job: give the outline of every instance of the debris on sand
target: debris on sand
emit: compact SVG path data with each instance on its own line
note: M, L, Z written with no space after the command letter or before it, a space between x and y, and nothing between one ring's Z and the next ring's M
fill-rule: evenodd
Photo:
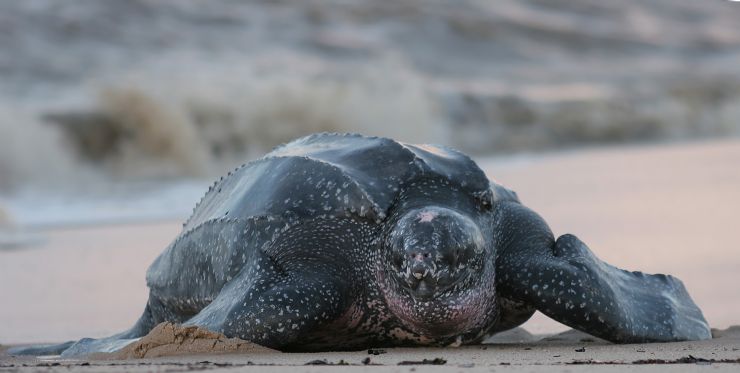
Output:
M438 358L430 359L424 359L420 361L402 361L397 364L400 365L443 365L447 363L445 359L437 357Z
M367 351L369 355L373 355L377 356L378 355L385 354L387 350L375 348L371 348L367 350Z

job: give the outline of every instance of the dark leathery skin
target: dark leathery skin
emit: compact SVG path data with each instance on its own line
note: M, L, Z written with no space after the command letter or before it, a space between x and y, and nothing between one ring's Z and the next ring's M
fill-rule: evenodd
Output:
M557 239L542 218L521 204L515 192L493 181L465 154L440 146L407 144L384 138L325 133L308 136L279 147L260 159L243 165L216 182L197 205L180 234L152 264L146 276L151 295L141 319L130 330L105 339L85 339L73 344L17 349L16 353L60 352L69 357L120 348L125 342L144 335L159 322L166 321L195 325L285 351L343 350L390 346L475 344L491 334L523 324L537 309L562 323L614 342L672 341L711 338L706 321L678 278L624 271L602 262L575 236L565 235Z

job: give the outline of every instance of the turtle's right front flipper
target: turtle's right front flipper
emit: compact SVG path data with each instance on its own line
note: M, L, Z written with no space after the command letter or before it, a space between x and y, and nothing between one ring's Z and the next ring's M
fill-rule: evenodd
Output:
M689 295L681 281L674 277L660 274L653 275L622 270L601 261L590 251L586 245L573 235L564 235L554 242L546 236L550 234L540 217L520 205L512 208L509 216L528 229L513 230L497 264L499 283L497 287L503 297L527 303L552 318L574 328L613 342L621 343L662 342L709 339L711 335L708 325L701 312ZM524 239L539 235L541 239Z
M210 304L185 323L224 333L227 337L237 337L268 347L283 350L304 350L310 347L305 341L308 335L316 336L316 332L342 315L351 302L356 275L353 254L368 247L370 229L366 224L348 219L326 218L317 218L297 223L287 228L259 250L237 276L229 281ZM333 340L335 331L330 330L324 339Z

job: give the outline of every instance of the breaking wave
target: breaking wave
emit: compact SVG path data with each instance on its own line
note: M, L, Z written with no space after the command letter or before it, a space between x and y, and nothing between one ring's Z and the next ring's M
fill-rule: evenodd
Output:
M69 175L81 173L69 147L65 145L59 130L45 125L32 111L0 105L0 190L9 189L22 183L41 184L54 184L60 180L66 180Z
M740 134L740 127L736 118L740 117L740 81L714 79L666 85L660 95L643 95L629 91L619 94L593 95L585 99L542 100L521 95L472 94L467 92L435 91L426 81L400 74L397 79L354 78L350 80L299 78L263 78L242 73L236 76L209 77L198 80L176 77L170 80L142 77L126 79L126 84L107 84L91 89L89 102L78 109L34 111L21 108L4 108L0 123L0 189L7 190L28 183L39 185L61 185L93 180L143 180L191 177L213 177L284 142L314 132L353 132L390 137L411 142L443 143L476 154L534 151L586 144L665 140Z
M30 186L57 189L67 184L72 190L87 184L216 176L293 138L320 131L357 132L415 142L443 143L474 154L529 152L593 144L675 140L740 134L740 75L736 61L740 55L739 8L721 1L696 6L690 2L660 1L611 4L590 0L579 3L505 0L495 5L474 1L418 3L414 1L376 2L319 0L310 2L140 1L62 3L48 0L0 3L9 37L0 39L0 48L15 51L0 56L0 191L21 190Z
M46 112L38 116L13 114L13 123L0 121L0 141L7 142L0 147L0 171L5 188L29 180L57 179L75 175L81 170L96 170L115 178L134 179L212 176L248 159L256 157L282 143L313 132L359 132L372 135L382 135L415 142L444 142L448 130L440 119L435 104L420 82L387 83L381 84L371 81L315 81L308 79L260 79L243 75L237 77L210 78L200 82L185 78L167 82L140 77L128 79L126 85L107 85L95 90L90 103L84 109Z

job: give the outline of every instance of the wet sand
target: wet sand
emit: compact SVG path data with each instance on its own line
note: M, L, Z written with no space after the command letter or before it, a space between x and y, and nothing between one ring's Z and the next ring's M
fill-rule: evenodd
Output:
M517 191L523 202L545 217L556 234L575 233L602 259L625 269L669 273L681 278L713 327L723 329L740 323L740 299L736 286L740 264L740 253L736 246L737 213L740 207L740 141L731 140L686 144L616 148L539 156L479 160L482 167L494 178ZM31 248L0 251L0 292L4 301L0 311L0 344L56 342L83 337L101 337L126 329L137 319L147 298L144 274L148 265L180 230L179 221L150 224L88 227L45 231L46 242ZM671 361L687 357L683 370L707 363L687 356L704 359L740 359L737 328L728 336L714 341L644 345L589 345L585 352L575 352L586 342L540 342L530 345L513 344L455 349L400 349L369 358L383 366L362 366L354 369L407 372L410 368L395 365L400 361L440 357L448 361L443 367L424 367L438 369L461 368L495 370L551 371L548 366L556 364L559 370L579 371L591 370L594 366L560 365L577 361L629 363L639 360L660 359ZM315 359L360 364L368 352L350 353L195 356L147 360L123 367L82 366L78 369L140 371L181 370L239 367L247 362L302 366L302 370L315 371L326 367L302 365ZM538 314L523 327L536 334L564 331L564 327ZM18 364L39 362L2 357L0 365L15 371ZM715 363L712 369L737 370L737 365ZM259 371L285 371L284 367L257 367ZM601 370L622 369L599 365ZM636 370L653 370L640 364Z
M736 372L740 361L740 326L717 333L715 340L664 344L641 344L615 345L593 339L583 333L569 332L542 340L522 343L500 342L496 344L455 348L407 348L366 350L354 352L286 353L267 351L226 354L199 354L123 360L60 360L2 356L0 351L0 371L81 371L112 372L117 371L142 372L210 370L227 371L279 372L356 371L381 372L413 372L418 370L448 372L508 371L551 372L624 371L626 364L633 371L662 371L669 370L679 372L712 370L722 372Z

